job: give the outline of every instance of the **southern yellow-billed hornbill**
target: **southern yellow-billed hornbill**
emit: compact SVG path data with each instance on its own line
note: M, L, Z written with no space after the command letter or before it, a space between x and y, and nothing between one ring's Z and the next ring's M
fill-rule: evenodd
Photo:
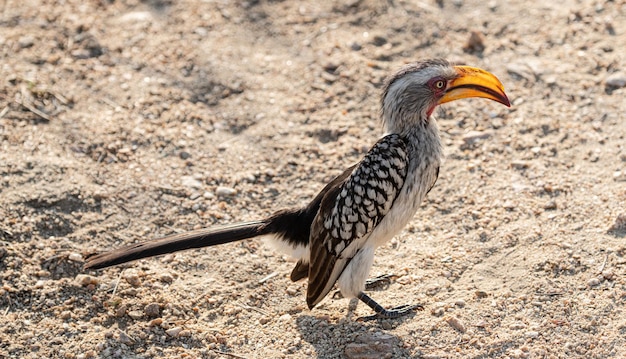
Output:
M98 269L139 259L192 248L206 247L261 236L271 236L278 246L299 260L291 274L293 281L308 277L307 302L310 309L316 306L329 292L336 282L344 297L358 298L370 307L381 317L393 318L408 313L416 307L411 305L385 309L364 293L365 283L373 261L375 249L388 241L410 221L423 199L436 182L442 157L442 146L435 120L430 116L436 106L454 100L472 97L483 97L511 106L502 85L495 76L481 69L465 66L453 66L443 59L410 62L386 80L381 99L381 115L387 132L369 151L359 163L349 168L326 185L306 207L280 210L267 218L256 221L199 230L135 244L92 256L87 259L85 269Z

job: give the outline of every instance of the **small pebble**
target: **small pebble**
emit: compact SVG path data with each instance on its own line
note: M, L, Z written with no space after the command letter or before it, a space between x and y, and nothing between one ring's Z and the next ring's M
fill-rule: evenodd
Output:
M516 160L511 162L511 167L518 170L525 169L529 167L529 162L527 161L520 160Z
M290 321L292 318L290 314L286 313L287 314L284 314L278 318L278 321L281 322L286 321Z
M514 349L510 351L510 356L507 356L507 357L515 359L523 359L528 358L528 354L523 352L521 349Z
M35 41L34 37L27 35L19 38L18 43L19 47L22 48L28 48L33 46Z
M614 279L615 275L612 269L607 269L602 272L602 277L606 280L612 280Z
M626 87L626 73L621 72L617 72L608 76L605 81L607 87L614 88L619 88Z
M128 312L128 316L135 320L139 320L143 318L143 314L141 311L137 310L133 310L133 311Z
M150 303L144 307L144 313L147 317L154 318L159 316L160 314L160 305L157 303Z
M441 307L437 308L433 308L435 309L431 310L431 314L438 317L443 316L444 313L445 315L445 308Z
M286 291L290 296L294 296L298 294L298 289L292 286L288 287L287 287Z
M147 22L151 22L154 16L153 16L151 12L147 11L134 11L132 12L128 12L118 18L117 21L122 22L129 22L136 23Z
M171 275L167 273L164 273L160 275L159 279L161 282L170 284L171 283L175 280L174 279Z
M127 281L128 283L134 287L138 287L141 285L141 281L138 274L137 270L131 268L124 271L122 275L123 279Z
M377 35L378 36L374 36L371 42L372 42L372 44L378 47L385 45L389 41L385 37Z
M135 341L124 332L119 330L119 334L118 338L119 342L123 343L128 345L133 343Z
M78 253L73 252L68 255L68 259L75 262L82 262L83 260L83 256Z
M455 301L455 305L460 308L461 308L465 307L466 303L464 300L460 299L459 299Z
M81 286L85 287L91 285L98 285L99 283L99 279L90 275L82 274L78 274L75 278L75 283Z
M463 50L468 53L482 53L485 49L485 41L484 37L481 32L476 31L472 31L466 43L463 47Z
M234 196L237 192L234 188L222 186L218 186L214 194L218 197L229 197Z
M327 72L323 72L321 75L321 79L322 78L329 83L333 83L338 80L338 76L335 75Z
M339 64L335 62L329 61L328 61L322 66L324 70L331 73L335 71L339 66Z
M556 210L557 208L557 203L553 200L551 200L544 204L543 208L546 210Z
M518 330L526 328L526 324L519 322L515 323L511 323L513 324L509 325L509 329L514 330Z
M488 324L485 320L482 320L478 321L475 325L475 326L480 328L484 328L488 326Z
M198 189L203 187L203 186L202 182L201 182L192 176L182 176L181 179L181 185L185 187L190 188Z
M525 333L526 337L533 338L537 338L539 335L540 334L536 331L529 331Z
M595 287L601 284L601 280L598 278L596 277L589 279L587 283L588 287Z
M458 331L462 333L466 333L466 329L462 322L456 317L452 316L448 316L443 319L451 326L451 327Z
M359 51L363 48L362 47L358 42L352 42L350 45L351 50L355 51Z
M181 327L172 327L174 328L167 329L165 332L168 336L173 337L177 337L183 330L183 328Z
M614 180L620 182L626 182L626 171L619 171L619 170L614 172L613 177Z
M115 311L115 316L119 318L123 317L126 313L128 306L124 304L121 304Z
M224 314L228 316L233 316L242 312L242 308L238 306L227 306L224 310Z
M609 229L611 231L626 231L626 213L622 213L617 216L617 217L612 225Z
M503 204L503 208L510 211L515 209L517 206L514 202L510 201L507 201Z

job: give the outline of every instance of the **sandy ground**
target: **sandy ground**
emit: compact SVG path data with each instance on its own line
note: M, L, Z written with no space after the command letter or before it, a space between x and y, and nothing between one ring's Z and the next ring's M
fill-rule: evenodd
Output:
M572 0L552 2L455 0L401 1L345 0L336 2L115 0L63 1L2 0L0 12L0 357L29 358L196 358L626 358L626 1ZM360 304L350 313L347 299L329 297L311 312L305 306L306 282L291 283L288 278L293 263L256 240L176 254L97 272L86 272L81 268L86 255L120 245L196 228L259 218L283 207L303 205L330 179L358 160L381 134L378 112L379 91L384 77L407 61L436 56L484 68L500 77L512 101L512 109L481 99L454 102L436 112L447 155L438 183L408 228L378 252L371 275L394 274L390 283L369 293L386 306L420 302L426 309L399 320L356 321L370 309Z

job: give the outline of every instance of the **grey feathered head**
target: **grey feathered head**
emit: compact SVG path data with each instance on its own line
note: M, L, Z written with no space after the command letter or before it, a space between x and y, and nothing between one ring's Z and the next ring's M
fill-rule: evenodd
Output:
M431 59L410 63L404 66L386 80L381 100L381 115L388 132L404 132L409 127L427 123L436 106L446 102L469 97L481 97L491 99L510 107L510 104L501 82L492 74L481 69L467 66L453 66L447 61L443 59Z

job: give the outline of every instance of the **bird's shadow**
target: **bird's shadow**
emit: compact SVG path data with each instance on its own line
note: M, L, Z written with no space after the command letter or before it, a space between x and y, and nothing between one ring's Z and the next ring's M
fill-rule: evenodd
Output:
M413 315L395 319L379 319L367 321L361 321L346 317L335 322L327 317L319 317L307 315L302 315L296 320L297 326L302 338L311 344L315 349L315 358L346 358L363 357L372 358L376 357L411 358L411 354L406 348L402 339L382 329L385 321L385 326L390 329L402 324L406 320L410 320Z

